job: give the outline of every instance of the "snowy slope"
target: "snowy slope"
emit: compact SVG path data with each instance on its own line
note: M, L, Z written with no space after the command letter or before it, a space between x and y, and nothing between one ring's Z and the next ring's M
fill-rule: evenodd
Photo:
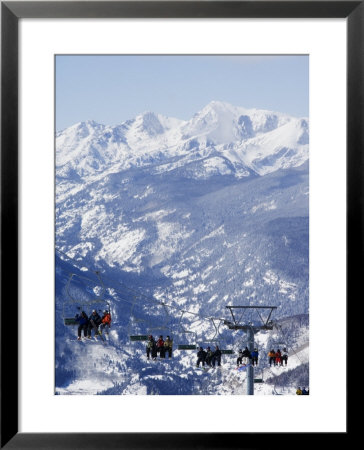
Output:
M77 124L56 134L56 246L62 252L56 260L57 310L57 337L56 368L58 393L197 393L197 386L204 393L241 393L241 382L236 392L230 386L232 355L226 361L226 375L216 374L216 383L203 383L203 372L193 369L195 355L180 354L175 361L145 366L143 344L130 344L128 334L145 334L150 329L165 335L169 333L181 338L180 308L203 317L226 317L226 304L277 305L276 319L308 314L308 120L274 112L247 109L220 102L211 102L187 122L148 111L115 127L98 124L92 121ZM62 325L63 304L70 298L66 288L68 273L77 272L71 286L81 298L94 295L100 287L93 270L99 270L108 289L107 296L112 306L114 325L108 346L95 341L90 345L74 341L75 329ZM199 342L205 343L216 335L215 327L207 320L196 321L194 315L184 314L183 327L196 331ZM240 346L241 336L219 328L219 337L229 348ZM164 302L176 308L167 310L154 301ZM302 335L307 343L308 329L302 328ZM262 352L270 343L262 337ZM264 388L261 393L272 393L272 386ZM197 384L191 388L191 375Z
M172 359L150 361L146 359L144 342L130 342L125 331L130 330L124 319L130 312L130 297L124 290L116 291L108 290L107 298L112 300L113 327L105 345L102 341L75 341L76 327L64 327L62 320L62 305L68 300L67 289L69 272L75 274L72 292L72 298L82 298L84 304L92 297L93 275L87 271L79 271L72 265L57 257L56 264L58 269L56 276L57 293L56 328L57 333L56 348L56 394L61 395L77 394L126 395L246 395L246 371L236 371L237 350L246 346L245 335L237 331L229 344L223 338L224 331L219 338L220 345L234 350L235 354L223 356L221 368L210 369L206 372L196 368L196 352L174 350ZM308 355L308 322L306 314L278 321L278 327L271 331L263 331L257 334L255 340L260 352L259 364L255 371L255 377L264 379L264 384L255 384L255 395L294 394L297 386L294 370L302 366L299 384L308 386L308 374L306 366ZM271 347L276 349L284 342L289 342L289 360L287 368L270 368L266 355ZM289 382L281 384L280 378L284 375L289 377ZM174 340L178 340L178 333L171 334ZM105 280L107 287L111 280ZM203 342L199 341L202 346L207 347Z

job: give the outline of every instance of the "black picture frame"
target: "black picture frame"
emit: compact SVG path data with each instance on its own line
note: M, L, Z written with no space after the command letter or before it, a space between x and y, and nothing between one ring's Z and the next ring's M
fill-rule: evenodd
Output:
M268 442L278 445L278 438L265 433L110 433L68 433L18 433L18 329L16 317L18 313L18 250L18 94L18 23L21 18L238 18L347 18L347 219L347 290L346 307L348 313L348 303L360 292L363 269L363 152L364 136L363 132L364 116L364 1L294 1L235 1L69 1L39 2L5 1L1 3L1 321L1 448L12 449L83 449L139 449L147 447L151 449L221 448L257 448ZM349 436L349 417L347 408L347 433L337 433L335 439L338 444ZM307 444L311 433L302 433L300 444ZM9 316L15 319L9 322ZM316 432L316 444L319 437Z

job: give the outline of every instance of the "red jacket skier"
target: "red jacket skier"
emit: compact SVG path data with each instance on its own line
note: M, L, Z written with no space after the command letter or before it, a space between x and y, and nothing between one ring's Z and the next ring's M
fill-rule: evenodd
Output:
M160 358L165 358L165 350L163 337L164 336L160 335L158 340L156 344L157 348L157 352L161 353L160 354Z

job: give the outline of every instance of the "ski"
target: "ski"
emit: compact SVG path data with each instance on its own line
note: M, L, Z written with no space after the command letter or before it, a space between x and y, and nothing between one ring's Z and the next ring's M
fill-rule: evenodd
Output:
M201 371L205 373L207 373L209 370L209 368L204 368L196 367L196 369Z
M243 365L235 368L235 370L241 371L246 370L246 368L250 366L252 364L246 364L248 365Z
M105 339L101 334L98 334L94 336L94 339L97 343L98 341L98 337L100 337L102 343L105 344L106 344L107 341Z

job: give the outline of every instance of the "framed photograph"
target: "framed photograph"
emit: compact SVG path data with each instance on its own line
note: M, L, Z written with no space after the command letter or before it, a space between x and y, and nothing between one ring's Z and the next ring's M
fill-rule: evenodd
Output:
M348 437L347 384L347 302L358 290L362 264L362 189L363 3L340 1L247 2L243 1L25 2L1 2L1 193L1 446L5 448L102 448L106 441L110 448L225 448L262 443L280 433L300 433L305 440L312 432Z

